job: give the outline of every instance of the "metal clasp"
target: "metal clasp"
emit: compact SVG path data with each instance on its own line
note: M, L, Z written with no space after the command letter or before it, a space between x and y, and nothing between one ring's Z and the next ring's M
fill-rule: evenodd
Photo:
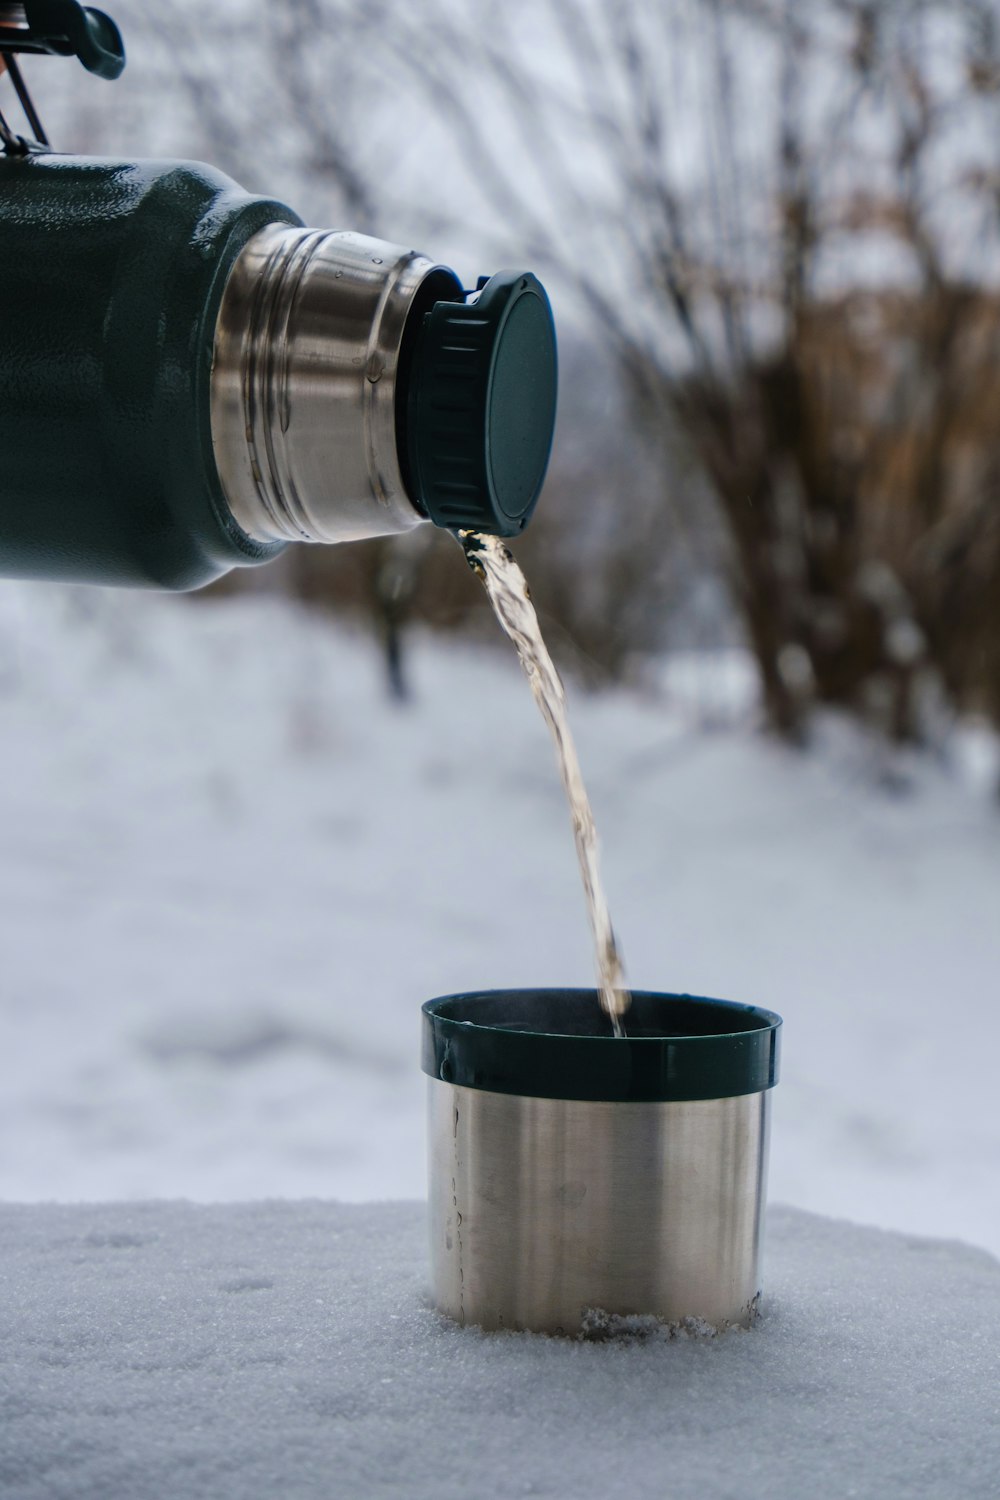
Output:
M118 26L105 13L72 0L26 0L18 5L0 0L0 78L6 72L10 77L32 134L32 139L17 135L0 110L0 148L8 154L27 155L32 149L48 147L49 141L24 80L15 54L28 53L77 57L88 71L109 80L117 79L125 65L125 49Z

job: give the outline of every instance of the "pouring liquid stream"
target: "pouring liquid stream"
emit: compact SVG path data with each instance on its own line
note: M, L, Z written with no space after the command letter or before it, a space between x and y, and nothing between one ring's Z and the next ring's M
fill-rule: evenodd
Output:
M470 567L482 581L500 625L513 644L554 743L561 779L568 799L575 842L595 948L600 1004L609 1016L615 1036L625 1036L623 1018L631 999L600 876L597 830L569 724L563 685L545 644L524 575L508 549L497 537L463 530L457 533Z

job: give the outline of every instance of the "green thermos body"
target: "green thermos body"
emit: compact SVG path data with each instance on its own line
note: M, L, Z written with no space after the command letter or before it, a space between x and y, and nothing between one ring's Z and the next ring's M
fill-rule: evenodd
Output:
M190 162L99 160L37 152L0 160L0 575L170 589L195 589L232 568L266 562L291 541L333 542L404 531L424 521L515 536L530 518L547 465L555 414L556 360L551 310L541 284L528 272L501 272L467 295L452 271L405 247L350 232L310 230L281 202L250 195L213 168Z

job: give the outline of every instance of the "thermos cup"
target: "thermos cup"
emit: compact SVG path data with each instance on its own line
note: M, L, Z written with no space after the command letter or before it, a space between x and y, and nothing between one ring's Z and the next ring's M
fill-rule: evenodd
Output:
M761 1288L761 1235L766 1185L771 1091L778 1078L780 1017L765 1009L704 998L637 992L626 1017L627 1037L615 1038L593 990L481 991L436 999L423 1006L423 1068L429 1078L429 1212L432 1290L437 1307L458 1323L576 1335L598 1314L651 1316L670 1324L694 1319L716 1328L753 1322Z

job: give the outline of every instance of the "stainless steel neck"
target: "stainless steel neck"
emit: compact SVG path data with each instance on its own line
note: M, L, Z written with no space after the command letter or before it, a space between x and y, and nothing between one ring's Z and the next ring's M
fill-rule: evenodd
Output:
M651 1315L671 1325L693 1318L716 1328L753 1322L760 1288L761 1232L766 1190L770 1092L694 1101L616 1103L515 1096L453 1085L431 1078L429 1088L429 1209L432 1284L437 1308L463 1324L574 1335L590 1326L595 1309L614 1316Z
M260 541L291 540L335 542L407 531L423 519L406 495L397 452L396 399L398 365L407 315L431 277L458 286L451 275L411 250L360 234L271 226L257 233L246 245L229 276L217 321L211 387L212 436L217 469L232 514L245 532Z

